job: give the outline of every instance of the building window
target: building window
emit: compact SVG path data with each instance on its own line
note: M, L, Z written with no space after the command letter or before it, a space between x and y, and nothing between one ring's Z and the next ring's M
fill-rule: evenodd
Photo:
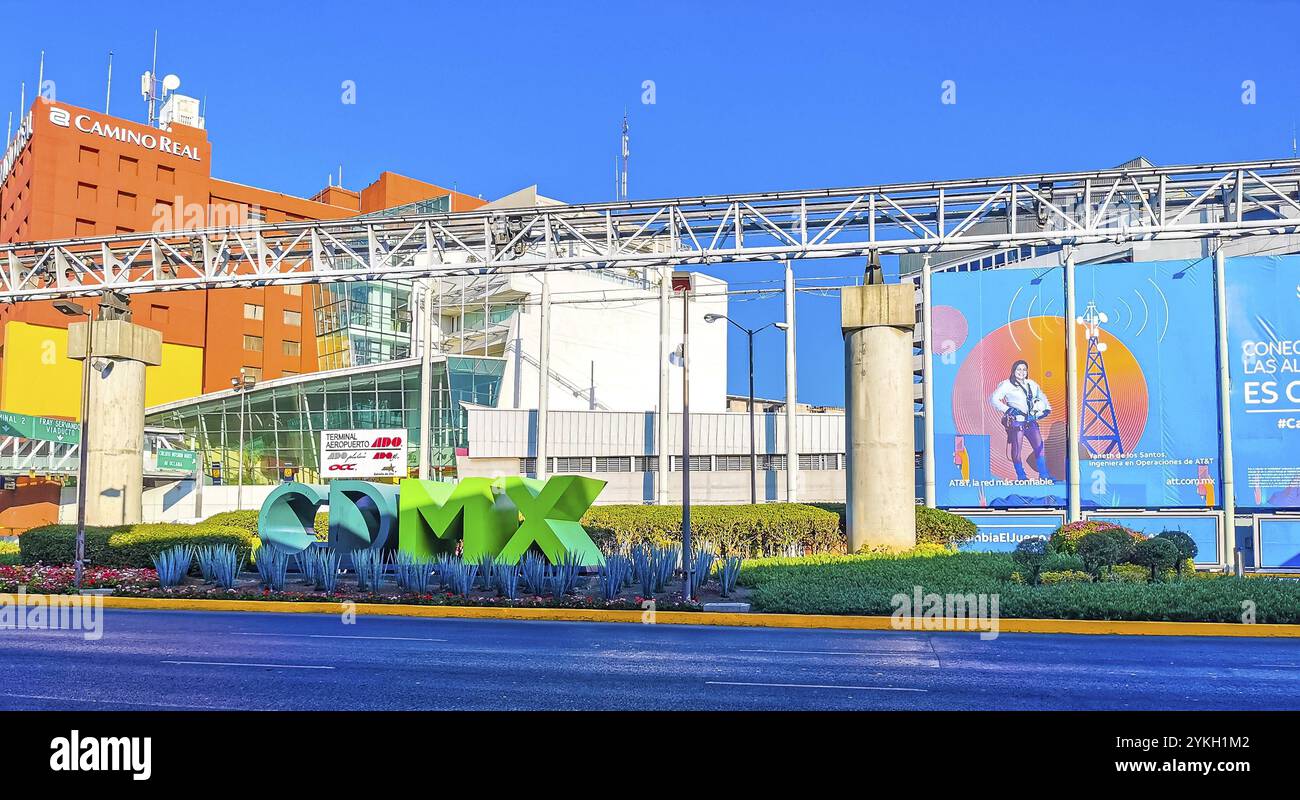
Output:
M244 303L244 318L250 320L263 320L264 308L261 304Z
M633 471L638 472L658 472L659 462L658 456L635 456Z
M138 160L127 156L119 156L119 173L124 175L133 176L138 175Z
M288 285L283 287L284 294L288 296L302 296L302 285Z
M95 222L91 220L87 220L79 218L75 220L75 235L79 237L82 236L93 236L95 232Z
M254 206L250 206L247 210L247 221L251 223L258 223L266 221L266 213L264 210Z
M81 146L79 152L79 156L78 160L79 164L93 167L97 167L99 163L99 152L97 149L85 146Z
M162 165L158 165L156 174L158 183L173 185L175 184L175 169Z
M632 458L629 456L621 456L617 457L595 457L594 471L598 473L612 472L632 472Z
M300 343L298 341L284 340L282 342L282 355L289 357L300 357L301 353Z
M766 471L784 471L787 467L787 456L783 454L763 454L758 456L758 469Z
M696 456L694 455L690 457L690 467L691 471L712 471L712 456L704 455ZM678 455L673 455L670 460L670 467L671 471L682 471L682 457Z
M285 309L283 312L283 324L287 326L292 326L297 327L301 325L301 312L292 310Z
M246 351L259 352L263 352L263 338L259 336L245 334L243 337L243 346Z
M821 454L799 454L799 468L805 470L835 470L839 469L839 455L834 453L825 453Z
M150 306L150 317L151 321L162 323L167 323L169 320L169 307L164 305L159 305L155 304Z
M578 472L585 473L589 473L593 471L593 459L590 457L556 457L554 460L555 467L553 473L573 473Z
M84 182L77 183L77 191L76 198L78 203L97 204L97 186Z
M117 207L122 210L129 211L135 211L137 207L137 195L133 193L123 191L119 191L117 195Z
M535 457L519 458L519 471L521 475L525 475L536 474L536 468L537 462Z
M748 456L734 455L720 455L715 457L715 469L718 471L748 471L750 467L750 460Z
M251 378L256 382L260 382L262 379L262 369L259 367L246 366L241 369L241 371L245 377Z

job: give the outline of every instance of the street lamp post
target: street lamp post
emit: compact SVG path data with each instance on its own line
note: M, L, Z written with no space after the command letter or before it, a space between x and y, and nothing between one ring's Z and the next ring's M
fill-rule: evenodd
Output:
M748 350L748 404L749 426L751 504L757 504L756 436L755 417L754 368L754 335L771 326L783 331L788 328L787 323L770 323L756 329L748 329L725 315L708 314L703 318L710 323L723 319L735 326L747 336Z
M253 388L256 383L256 379L246 373L245 369L241 368L240 375L231 379L232 388L240 394L240 411L239 420L240 424L239 445L239 454L237 496L237 510L242 510L242 492L244 481L244 449L245 429L246 397L247 391Z
M681 360L683 368L683 407L681 428L682 432L682 550L683 598L689 601L693 595L693 583L694 561L692 557L690 509L690 427L689 404L689 330L690 296L694 287L693 274L685 271L675 271L672 276L672 291L681 293L683 302L683 342L681 348ZM666 458L668 454L661 454L660 458Z
M77 496L77 529L75 543L74 570L74 585L79 592L82 587L84 575L85 548L86 508L87 497L86 480L88 469L88 428L90 379L93 348L93 316L92 311L70 301L59 301L54 304L55 309L68 316L86 317L86 351L83 358L81 403L80 408L79 458Z

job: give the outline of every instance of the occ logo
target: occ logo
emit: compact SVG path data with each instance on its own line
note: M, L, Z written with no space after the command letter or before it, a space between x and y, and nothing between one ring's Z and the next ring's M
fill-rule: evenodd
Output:
M71 122L70 114L67 110L55 107L50 108L49 118L52 124L62 127L69 127Z

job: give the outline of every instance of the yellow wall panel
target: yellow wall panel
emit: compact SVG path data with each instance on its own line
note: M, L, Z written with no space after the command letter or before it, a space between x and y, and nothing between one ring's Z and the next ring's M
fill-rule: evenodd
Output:
M12 321L5 326L3 372L0 376L0 409L16 413L79 419L82 362L67 359L67 330ZM165 343L162 347L162 364L146 368L146 405L150 406L201 394L203 358L202 348Z

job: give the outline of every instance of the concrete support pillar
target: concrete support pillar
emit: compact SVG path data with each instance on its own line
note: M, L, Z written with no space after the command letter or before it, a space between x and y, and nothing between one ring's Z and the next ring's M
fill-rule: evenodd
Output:
M142 519L145 376L146 366L161 364L161 332L120 320L103 320L90 323L89 354L91 360L87 440L80 445L87 448L86 495L86 525L105 526L140 523ZM87 322L70 325L68 352L70 358L81 361L87 357Z
M841 290L842 331L845 339L847 464L846 525L851 553L867 548L897 551L915 547L915 533L912 332L915 323L914 288L910 283L846 287Z

